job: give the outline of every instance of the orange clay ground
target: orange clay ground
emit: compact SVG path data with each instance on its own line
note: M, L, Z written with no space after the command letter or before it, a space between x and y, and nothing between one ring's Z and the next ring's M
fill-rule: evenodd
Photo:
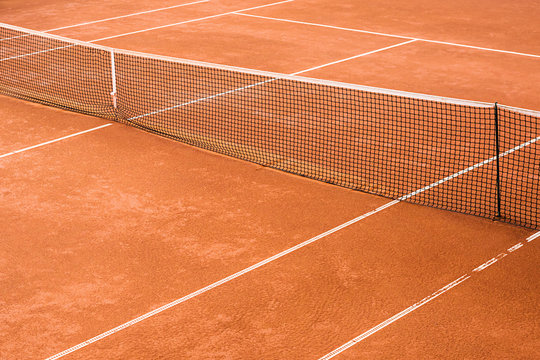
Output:
M389 200L287 174L194 148L122 125L0 96L0 156L89 129L93 131L0 158L0 359L42 359L47 357L73 359L320 359L474 359L540 359L540 252L534 230L401 202L381 209ZM362 1L296 0L245 11L240 10L271 4L273 0L147 1L31 1L11 0L0 2L0 21L42 31L114 17L123 17L50 32L86 41L109 38L95 43L126 49L290 74L357 56L304 74L304 76L445 96L492 102L540 110L540 32L536 26L540 5L530 1ZM314 240L279 257L274 256L310 239ZM356 343L331 353L354 338ZM385 50L380 49L412 40L416 41ZM356 218L379 208L378 212L361 219ZM256 270L248 267L265 260Z

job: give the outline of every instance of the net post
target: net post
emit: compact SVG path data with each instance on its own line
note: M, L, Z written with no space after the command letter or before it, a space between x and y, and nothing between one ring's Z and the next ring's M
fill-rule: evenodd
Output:
M112 90L111 95L114 108L115 109L117 109L117 94L116 79L115 58L114 49L110 49L111 61L111 70L112 86Z
M495 136L496 160L496 187L497 205L497 209L495 219L501 219L502 216L501 211L501 192L500 169L500 151L499 128L499 113L498 104L496 101L494 104L494 114Z

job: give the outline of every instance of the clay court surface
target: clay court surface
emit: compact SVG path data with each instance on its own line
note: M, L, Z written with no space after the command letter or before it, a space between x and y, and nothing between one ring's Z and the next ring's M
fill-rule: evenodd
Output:
M0 96L0 309L0 359L452 359L540 359L540 234L537 230L380 197L308 179L196 148L115 122ZM327 0L91 1L46 0L38 2L9 0L0 2L0 22L116 48L260 70L470 100L499 103L540 111L540 1L331 1ZM533 148L540 160L540 145Z

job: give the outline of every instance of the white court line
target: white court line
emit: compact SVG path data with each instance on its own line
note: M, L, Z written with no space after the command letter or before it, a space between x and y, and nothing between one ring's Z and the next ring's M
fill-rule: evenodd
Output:
M319 235L264 260L194 292L138 317L114 328L81 343L52 356L45 360L51 360L58 359L66 355L105 338L155 315L215 288L280 258L304 247L325 237L368 217L399 203L402 199L406 199L422 191L417 191L404 196L397 200L392 201L374 210L360 216ZM444 182L466 173L482 165L477 164L460 171L455 174L433 184L441 185ZM523 147L526 144L532 144L533 142L529 141L503 153L507 155L512 152ZM441 294L435 293L432 297L433 299ZM478 164L485 164L488 162L484 161ZM415 308L422 306L423 304Z
M524 246L523 243L519 243L511 247L507 250L509 253L513 252Z
M319 27L356 32L375 35L414 40L431 43L460 47L469 48L479 50L502 53L523 56L536 58L540 58L540 55L519 52L504 50L490 48L443 41L433 40L421 38L391 34L358 29L335 26L309 22L263 16L250 14L240 13L244 10L239 10L233 14L238 15L252 17L270 20L300 24Z
M172 110L177 108L204 101L213 99L218 97L247 89L278 80L280 78L274 78L256 83L233 89L224 92L193 100L169 107L157 110L127 119L129 121L130 121ZM371 51L328 63L289 74L291 76L297 75L314 70L322 68L364 56L383 51L393 48L411 43L417 40L410 40L405 42L389 46Z
M109 21L117 19L140 15L149 13L171 9L195 4L202 3L210 1L211 0L200 0L194 2L177 5L156 9L149 10L125 15L108 18L81 23L47 30L39 31L44 33L48 33L69 28L88 25L103 22ZM0 39L0 42L20 38L32 35L30 34L21 35L7 38Z
M52 32L65 29L93 24L103 22L124 18L141 15L156 12L187 6L196 4L203 3L210 1L211 0L200 0L193 2L175 5L161 8L144 11L113 17L97 20L66 26L56 28L47 30L43 30L42 32Z
M0 155L0 158L2 158L17 154L23 152L40 147L57 142L63 140L84 134L100 129L113 125L112 123L108 123L100 126L79 132L62 137L45 142L35 145L7 153Z
M87 41L84 43L93 43L115 38L146 32L158 29L170 27L188 23L195 22L227 15L232 14L237 11L245 11L252 10L294 1L295 0L285 0L279 2L247 8L245 9L232 11L209 16L184 21L140 30L135 31L111 36ZM0 59L0 62L5 61L11 60L28 56L49 52L74 46L79 42L51 49L47 49L31 53L18 55L6 58ZM72 39L66 39L67 42ZM2 41L7 39L0 39ZM8 40L12 38L8 38Z
M538 233L534 234L525 240L528 242L532 242L535 239L540 237L540 232L536 232Z
M500 254L499 254L495 257L487 261L483 264L474 269L473 272L478 272L482 271L491 266L503 258L507 256L507 253L502 253Z
M66 355L82 348L122 330L170 308L215 288L278 259L288 254L304 247L325 237L379 212L399 202L400 201L394 200L374 210L360 216L336 227L312 238L262 261L220 280L163 306L125 323L99 335L50 357L45 360L51 360L58 359Z
M425 298L404 310L398 313L365 332L320 358L319 360L327 360L332 358L363 340L388 326L389 325L419 308L435 299L446 292L470 278L470 275L464 275L457 279Z
M508 249L506 253L502 253L484 263L473 270L470 274L466 274L453 281L420 301L373 327L353 339L333 350L327 354L319 358L319 360L329 360L381 330L405 316L432 301L436 298L462 283L473 276L473 272L477 273L487 268L511 253L510 249L515 249L521 242ZM540 237L540 232L539 232L527 238L527 241L532 238Z
M298 75L307 72L319 69L325 67L352 60L361 57L369 55L390 49L408 44L409 44L418 40L410 40L408 41L396 44L375 50L364 53L347 58L339 60L322 65L314 67L304 70L300 71L290 74L291 75Z
M195 22L214 18L228 15L233 14L238 11L246 11L258 9L290 2L295 0L285 0L273 3L257 6L244 9L231 11L214 15L188 20L170 24L163 25L155 27L144 29L126 33L111 36L93 40L87 42L92 43L120 37L151 31L164 28Z

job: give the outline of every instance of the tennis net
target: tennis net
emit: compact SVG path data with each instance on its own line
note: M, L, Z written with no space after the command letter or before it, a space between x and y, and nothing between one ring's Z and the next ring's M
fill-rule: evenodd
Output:
M490 218L539 229L540 157L540 113L500 105L416 94L218 65L114 49L33 31L0 23L0 93L11 96L121 122L192 145L295 174L356 190L434 207Z

